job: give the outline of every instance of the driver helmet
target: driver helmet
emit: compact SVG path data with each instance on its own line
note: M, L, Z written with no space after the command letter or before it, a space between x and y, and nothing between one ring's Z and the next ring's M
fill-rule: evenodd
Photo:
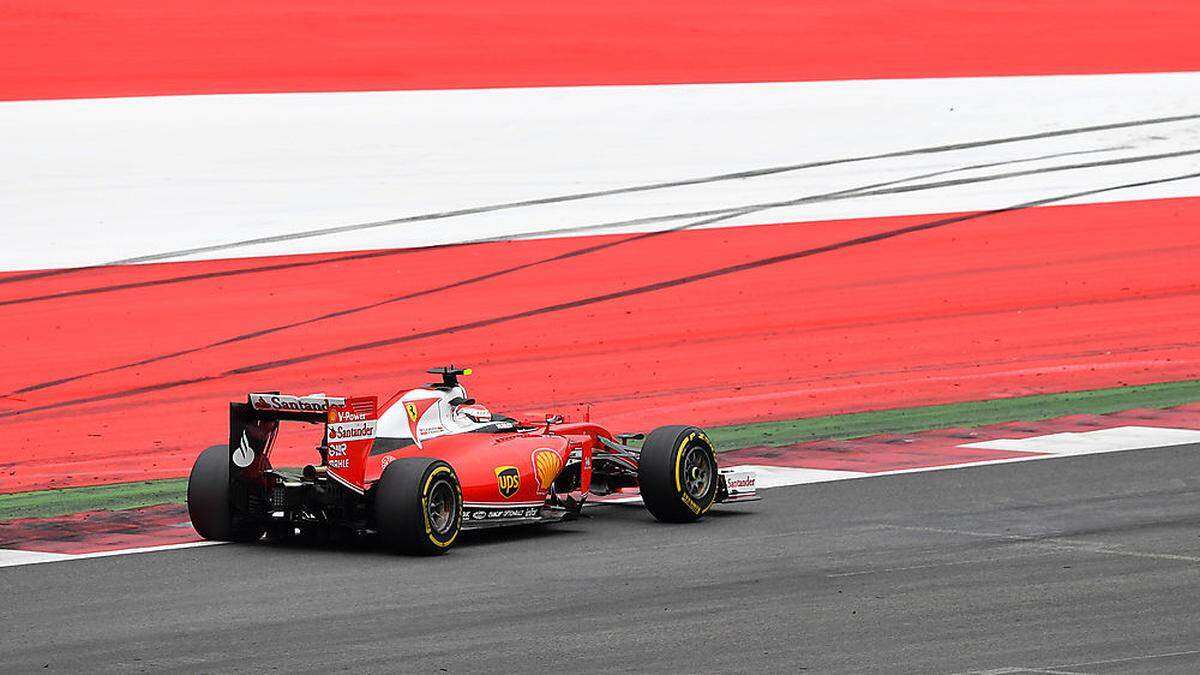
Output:
M455 406L453 411L454 417L457 421L463 424L473 424L486 423L492 421L492 414L485 406L473 403Z

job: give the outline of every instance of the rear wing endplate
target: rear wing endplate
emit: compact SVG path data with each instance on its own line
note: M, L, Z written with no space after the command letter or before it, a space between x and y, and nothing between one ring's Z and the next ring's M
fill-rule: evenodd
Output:
M269 456L281 420L325 424L325 436L320 448L322 463L328 467L328 476L354 491L361 493L365 490L365 464L374 440L378 413L377 397L331 397L320 395L294 396L277 393L250 393L246 403L231 403L229 444L232 468L249 478L256 477L270 467Z

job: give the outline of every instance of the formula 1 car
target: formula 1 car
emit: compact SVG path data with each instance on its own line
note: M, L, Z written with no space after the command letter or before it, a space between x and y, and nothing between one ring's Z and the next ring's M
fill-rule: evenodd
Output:
M290 396L277 393L250 393L246 401L231 403L229 445L209 448L197 458L188 481L187 504L194 528L206 539L245 542L263 537L377 535L388 548L411 554L442 554L454 545L461 530L562 521L577 516L587 499L639 494L649 513L662 522L686 522L700 519L715 503L757 500L754 473L720 469L713 444L701 429L691 426L665 426L647 434L615 434L592 422L565 423L557 414L535 422L495 415L469 397L459 379L472 371L451 366L429 370L442 380L407 392L381 410L375 397ZM270 454L281 420L325 424L319 463L307 466L298 474L272 468Z

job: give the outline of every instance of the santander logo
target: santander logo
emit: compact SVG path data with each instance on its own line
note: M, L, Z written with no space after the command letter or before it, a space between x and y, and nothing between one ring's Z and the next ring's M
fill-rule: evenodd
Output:
M373 420L367 422L345 423L335 423L327 425L328 433L328 437L330 441L344 441L366 439L374 437L376 424Z
M240 468L247 468L252 464L255 458L255 453L249 442L246 432L244 430L239 445L232 454L232 461L234 465Z

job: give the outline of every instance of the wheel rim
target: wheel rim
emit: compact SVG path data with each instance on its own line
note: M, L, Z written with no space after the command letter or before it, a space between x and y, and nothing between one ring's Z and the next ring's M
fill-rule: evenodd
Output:
M706 496L713 481L713 462L703 446L696 445L687 450L683 461L684 487L689 496L695 499L700 499Z
M444 535L450 532L453 527L456 511L456 496L453 487L449 481L439 480L432 486L427 503L427 513L431 530L440 535Z

